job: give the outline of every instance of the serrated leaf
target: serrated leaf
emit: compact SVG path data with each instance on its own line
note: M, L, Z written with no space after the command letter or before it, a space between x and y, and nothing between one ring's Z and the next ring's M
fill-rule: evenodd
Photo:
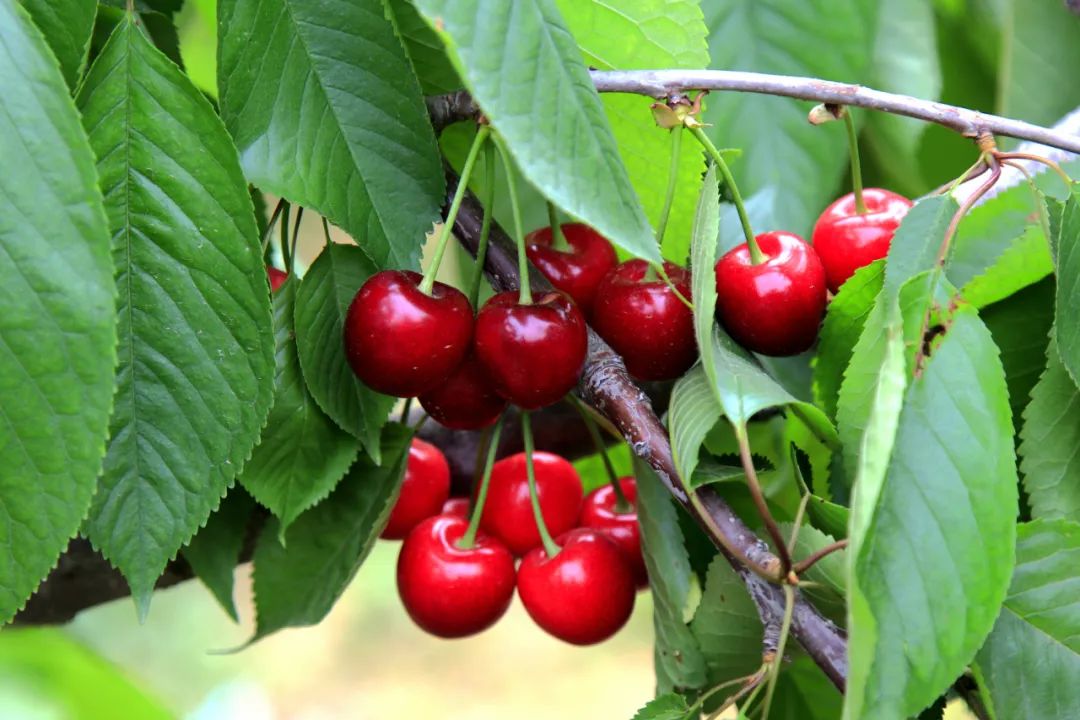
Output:
M651 230L622 161L606 115L575 43L552 0L416 0L416 5L446 43L452 61L492 125L502 135L524 176L544 195L575 218L591 226L629 254L657 262L661 259Z
M258 445L238 478L251 495L277 517L282 541L289 526L301 513L327 496L357 458L360 446L356 439L342 430L319 409L304 383L297 352L293 323L297 281L292 274L274 294L273 305L275 344L275 394L272 408Z
M1003 371L990 335L972 308L961 306L922 372L907 388L885 479L875 500L862 496L867 472L858 476L852 522L849 612L849 676L844 718L904 717L915 714L935 700L963 670L989 632L1006 591L1013 564L1017 500L1013 432Z
M98 3L94 0L19 0L43 35L59 64L65 81L70 88L75 89L86 61Z
M219 47L218 83L222 116L237 145L248 180L263 189L315 210L350 234L378 266L416 268L423 239L438 216L443 201L444 177L434 136L414 72L380 0L221 0L218 9Z
M847 537L850 519L850 513L849 508L826 500L813 494L807 504L807 514L814 526L826 533L838 539Z
M250 495L241 488L234 487L225 497L216 511L211 514L205 526L199 530L182 551L182 555L200 580L234 621L239 621L233 595L235 574L252 514L256 506Z
M845 624L848 558L846 549L841 549L830 554L819 560L810 568L800 575L800 579L813 583L802 590L816 608L841 626ZM814 553L834 543L837 538L805 523L800 529L796 545L792 550L792 558L796 561L804 560ZM783 536L789 537L793 526L791 523L780 523Z
M287 549L280 544L277 522L271 518L259 539L255 554L253 575L257 628L251 643L283 628L315 625L328 613L360 567L385 524L396 498L405 467L412 432L407 428L392 423L383 430L382 466L377 466L368 458L362 456L330 496L292 524Z
M717 259L717 240L720 222L719 195L715 166L710 164L699 193L691 236L691 287L694 310L694 324L695 336L700 356L700 362L716 400L720 403L718 370L715 362L712 337L716 319L717 292L715 274L713 269Z
M709 566L702 599L690 627L700 647L707 666L710 685L715 685L749 675L759 668L762 662L763 628L756 608L743 583L725 558L718 554Z
M342 341L344 322L348 308L361 285L376 269L364 253L354 246L331 243L327 245L309 269L297 293L294 314L297 350L307 389L320 408L343 429L360 439L368 453L379 463L380 431L395 401L368 388L355 376L346 360Z
M1075 322L1080 313L1080 185L1075 185L1059 215L1055 214L1053 220L1054 246L1057 260L1057 285L1054 334L1063 365L1074 381L1080 383L1080 323Z
M14 0L0 0L0 89L4 110L0 117L0 270L5 278L0 291L0 459L0 624L9 621L53 566L87 512L101 466L112 401L116 338L115 290L106 223L92 155L67 88L43 38Z
M145 615L155 581L167 563L204 523L251 452L268 411L272 392L273 343L267 282L248 191L228 135L207 100L128 17L119 26L91 68L78 97L97 162L113 239L113 258L118 271L120 359L110 441L102 479L84 530L95 546L126 576L141 615Z
M1047 278L981 310L980 316L992 334L995 343L1000 350L1002 363L1005 370L1014 422L1018 425L1023 410L1030 400L1031 393L1046 366L1046 351L1053 321L1055 285L1053 278Z
M437 95L452 92L463 88L463 83L448 58L443 43L419 13L411 0L389 0L388 5L396 30L400 35L424 95Z
M842 714L843 696L807 655L798 655L782 666L769 716L770 720L834 720Z
M1047 239L1040 226L1034 225L1028 227L995 261L985 272L973 278L962 289L961 293L964 299L976 307L980 308L1002 300L1052 274L1054 266Z
M999 113L1040 124L1051 125L1080 104L1080 92L1068 68L1080 67L1080 19L1061 2L1033 3L1024 0L1007 0L1002 36L1002 63L997 100Z
M683 720L691 713L684 696L674 693L666 693L650 701L636 712L632 720Z
M928 197L916 202L900 224L891 243L886 260L883 291L893 296L897 295L904 284L917 275L934 267L947 229L959 206L956 200L950 195Z
M1008 595L992 632L976 659L980 680L992 701L997 718L1068 718L1080 715L1080 688L1075 681L1080 668L1080 580L1075 573L1080 561L1080 526L1076 522L1039 520L1019 526L1016 553L1016 565Z
M694 475L698 464L699 452L706 437L722 416L721 408L714 398L710 383L702 365L699 361L681 378L676 382L672 391L668 419L673 461L681 479L688 482Z

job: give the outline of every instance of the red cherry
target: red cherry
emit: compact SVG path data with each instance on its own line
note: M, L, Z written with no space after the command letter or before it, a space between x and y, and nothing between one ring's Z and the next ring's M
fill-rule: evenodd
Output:
M825 271L813 248L795 234L781 231L761 233L756 239L766 260L757 266L752 264L748 246L744 243L725 254L715 265L718 298L717 311L720 321L735 340L752 351L773 356L793 355L808 350L816 339L827 300Z
M442 506L441 514L469 519L471 511L471 506L469 498L453 497L447 500Z
M558 292L544 293L535 298L532 305L519 305L517 292L504 292L490 298L477 315L474 345L476 356L486 370L497 392L511 402L527 410L537 409L555 403L567 394L576 384L584 362L587 348L587 335L585 321L579 309L566 295Z
M697 353L692 312L660 277L645 280L650 265L642 260L630 260L620 264L605 277L598 290L591 317L592 326L624 360L631 375L640 380L665 380L679 377L694 363ZM691 296L689 271L666 262L664 266L670 280L687 299Z
M618 262L616 254L609 241L587 225L576 223L560 225L561 231L572 249L566 251L558 250L552 247L553 236L551 227L543 227L525 236L526 252L529 259L551 283L556 288L568 294L585 314L589 312L601 280Z
M380 536L385 539L403 539L420 522L438 513L449 495L450 483L450 469L446 458L438 448L422 440L412 439L405 472L398 498L392 510L386 525Z
M379 392L400 397L412 397L430 390L445 380L463 360L468 350L473 328L473 316L468 300L459 290L436 282L430 297L418 289L422 277L415 272L388 270L372 275L358 291L349 308L344 327L344 341L347 359L356 375L367 385Z
M470 353L457 369L439 386L419 396L420 404L431 417L445 427L461 430L474 430L488 426L496 421L507 405L507 401L492 388L488 374L476 359L475 354Z
M844 282L860 268L876 260L887 256L891 240L898 226L914 203L898 194L880 188L867 188L862 193L867 212L861 215L856 210L854 194L850 193L841 197L826 208L817 221L812 234L811 242L825 269L829 290L836 293Z
M542 547L534 549L522 560L518 573L518 593L528 613L540 627L555 637L576 645L595 644L610 637L626 623L633 609L635 594L633 576L622 552L606 534L592 529L578 528L567 533L556 541L562 550L552 559Z
M636 586L641 589L649 584L641 546L640 531L636 509L623 513L616 512L617 497L611 485L606 484L592 491L585 497L579 522L580 526L587 527L605 532L622 550L632 571ZM619 479L620 487L627 500L636 507L636 480L629 476Z
M490 480L488 494L481 519L481 529L500 540L516 555L520 556L540 545L541 540L533 513L528 486L525 453L518 453L494 463ZM574 527L579 516L582 500L582 490L580 478L571 463L556 454L536 451L533 456L536 485L542 516L551 535L556 536Z
M454 638L475 634L491 626L505 613L512 599L515 583L514 559L510 552L495 539L478 533L473 548L463 549L456 544L466 531L468 524L463 518L439 515L426 519L410 533L401 547L397 568L397 586L403 604L410 617L424 630L439 637Z
M278 290L288 277L288 273L271 266L266 266L266 271L268 276L271 292Z

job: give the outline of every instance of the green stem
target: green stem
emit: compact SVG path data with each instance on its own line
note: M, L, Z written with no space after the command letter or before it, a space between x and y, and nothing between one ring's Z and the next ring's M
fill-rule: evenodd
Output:
M679 163L681 155L682 134L683 126L677 126L672 130L671 153L668 182L664 202L658 224L656 233L657 245L662 245L668 223L677 183Z
M553 203L547 201L547 210L552 237L552 248L561 252L572 252L573 249L567 240L561 228L561 224L559 220L557 210Z
M292 264L288 240L288 228L290 216L290 206L286 203L281 215L279 229L279 243L284 267L289 268Z
M413 400L413 397L405 398L399 418L399 423L403 425L407 424Z
M528 261L525 251L522 217L517 195L516 179L510 158L509 152L501 136L497 135L491 136L499 151L505 172L508 188L514 225L514 237L518 252L519 276L519 302L524 305L532 303L532 299L528 269Z
M521 423L526 459L527 476L531 503L535 521L546 553L549 559L554 557L559 553L560 549L551 536L547 528L542 515L536 484L533 459L534 447L530 415L529 411L521 411Z
M501 415L493 430L488 437L487 453L475 505L474 505L467 530L459 540L457 546L462 549L469 549L473 547L483 511L489 486L491 474L497 451L504 419Z
M480 151L490 132L490 128L486 125L480 125L464 164L457 187L444 223L437 239L432 259L419 286L421 292L430 295L432 291L437 273L450 238L455 220L468 188L469 179Z
M853 191L857 214L863 214L867 212L863 196L863 189L860 158L857 133L850 108L844 108L844 117L849 146Z
M743 200L730 170L722 155L700 127L689 127L690 131L703 147L716 165L732 195L732 199L738 213L748 248L749 248L752 264L757 265L765 261L765 257L757 243Z
M794 588L786 583L783 587L785 598L785 609L782 622L779 640L777 645L775 658L772 665L762 706L761 719L768 720L769 713L785 650L786 642L789 635L793 616L794 598Z
M478 304L480 285L482 279L494 210L495 186L495 152L493 146L489 144L485 146L485 175L488 186L483 203L484 213L478 246L469 286L469 300L472 307L476 308Z
M633 512L634 506L625 495L621 487L617 473L607 453L607 449L602 439L597 426L584 403L574 395L569 395L571 403L579 413L586 427L596 451L600 456L616 498L615 512L621 514Z
M294 275L297 252L296 250L301 222L305 208L301 206L298 209L293 226L290 248L290 256L288 266L288 274Z

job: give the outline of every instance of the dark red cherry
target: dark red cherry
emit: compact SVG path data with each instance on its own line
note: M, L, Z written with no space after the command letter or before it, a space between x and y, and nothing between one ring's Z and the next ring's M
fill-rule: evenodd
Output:
M569 251L552 248L553 236L551 227L543 227L528 234L525 238L527 257L555 287L568 294L586 315L590 311L599 284L604 277L618 262L616 254L609 241L586 224L570 223L559 226L570 247Z
M448 428L462 430L474 430L489 426L496 421L507 405L507 401L494 390L488 374L471 352L452 374L440 385L419 396L420 404L432 419Z
M634 605L635 591L633 576L622 551L604 532L578 527L555 540L561 549L552 559L542 547L534 549L522 560L518 573L518 593L528 613L540 627L555 637L576 645L587 645L600 642L614 635L629 619Z
M905 197L884 189L868 188L862 192L867 213L859 214L856 209L854 194L850 193L841 197L826 208L815 224L811 240L825 270L829 290L836 293L844 282L858 269L886 256L894 233L913 203Z
M533 513L528 486L525 453L518 453L494 463L490 480L488 494L481 518L481 529L504 543L513 554L520 556L540 545L541 540ZM534 455L534 470L541 513L550 534L555 536L574 527L579 516L582 500L582 490L580 478L571 463L555 454L537 451Z
M476 316L474 350L497 392L511 402L527 410L538 409L557 402L575 386L584 363L587 347L587 334L585 321L580 311L569 297L559 292L540 293L530 305L519 304L517 292L504 292L491 297Z
M494 624L506 611L513 597L515 582L514 558L504 545L479 532L471 549L461 549L457 544L469 525L463 518L439 514L422 522L410 533L402 545L397 566L397 584L400 597L409 615L421 628L434 635L446 638L458 638L478 633Z
M413 439L410 447L407 464L398 498L391 512L386 526L379 537L386 539L402 539L420 522L440 512L449 495L450 485L450 471L448 461L438 448L420 439Z
M620 488L627 499L634 507L627 512L618 512L616 508L617 497L611 484L606 484L593 490L585 497L579 522L580 526L587 527L605 532L622 550L632 571L637 587L642 588L648 586L648 578L641 545L640 531L636 509L636 480L630 476L619 479Z
M421 276L415 272L388 270L376 273L363 284L349 307L344 327L344 342L347 359L356 375L368 386L379 392L400 397L412 397L428 391L445 381L464 359L472 338L473 316L468 300L459 290L436 282L430 297L419 290Z
M469 498L455 497L450 497L444 504L442 508L441 514L454 516L469 519L471 511L471 506Z
M621 263L605 277L598 290L591 317L592 326L616 352L622 356L631 375L640 380L665 380L679 377L694 363L697 353L692 312L662 279L654 274L651 278L647 261L635 259ZM685 298L690 299L690 273L685 269L666 262L664 266L669 278Z
M272 266L266 266L266 270L271 290L271 292L278 290L288 277L287 273Z
M813 248L795 234L781 231L761 233L755 238L766 260L758 265L752 264L749 249L745 243L726 253L715 265L718 298L717 313L722 324L733 338L749 350L771 356L793 355L809 349L816 339L827 300L825 271Z

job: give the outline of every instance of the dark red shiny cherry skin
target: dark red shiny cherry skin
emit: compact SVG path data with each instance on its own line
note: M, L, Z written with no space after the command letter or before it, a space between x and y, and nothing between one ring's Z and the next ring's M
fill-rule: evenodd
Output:
M480 527L490 535L502 541L513 554L520 556L540 545L541 539L534 517L528 488L525 453L518 453L494 463ZM556 536L574 527L580 514L583 493L580 478L572 464L560 456L545 452L535 452L534 457L534 470L541 513L550 534Z
M576 528L555 540L561 549L555 557L549 558L543 547L534 549L522 560L518 572L518 593L528 613L539 626L553 636L576 645L588 645L600 642L614 635L629 620L635 600L635 588L632 573L622 551L604 532L586 528Z
M515 585L514 558L508 550L495 539L478 532L473 548L463 549L456 544L466 531L468 523L464 518L446 515L436 515L419 524L408 536L402 545L397 564L397 586L404 607L416 624L429 633L444 638L458 638L479 633L494 624L506 611L512 599Z
M571 249L566 251L552 248L553 236L551 227L544 227L531 232L525 238L527 257L556 288L568 294L585 314L589 313L600 282L618 261L615 251L609 241L587 225L576 223L570 223L559 226Z
M607 275L599 286L591 317L592 326L616 352L622 356L631 375L640 380L666 380L680 377L696 361L697 351L692 312L660 277L645 280L649 267L647 261L636 259L621 263ZM690 273L686 269L665 262L665 270L670 280L687 299L691 298Z
M489 375L471 352L442 384L419 396L420 403L429 416L443 426L458 430L477 430L493 424L507 407L507 401L495 391L490 382Z
M604 532L618 545L623 552L632 571L636 586L640 589L648 586L648 578L641 545L640 531L636 509L636 482L633 477L628 476L619 479L620 487L629 502L635 507L628 512L620 513L616 511L617 498L611 484L606 484L591 491L584 499L579 525Z
M450 497L444 504L442 508L441 514L454 516L463 518L468 520L471 512L471 506L469 498L455 497Z
M473 316L468 300L459 290L436 282L430 297L419 290L421 275L408 271L386 270L374 274L363 284L349 307L344 326L344 344L348 362L359 379L376 391L398 397L411 397L427 392L446 380L467 355L472 336Z
M835 294L844 282L860 268L876 260L887 256L892 238L898 226L913 204L907 198L887 190L867 187L862 193L867 212L860 215L856 210L854 194L848 193L828 206L818 219L813 230L811 242L824 267L829 290Z
M380 536L385 539L404 539L419 522L440 512L449 495L450 485L450 471L448 461L438 448L420 439L413 439L410 447L407 464L398 498L392 510L386 525Z
M585 360L587 346L587 331L583 315L570 298L561 292L550 292L537 295L531 305L519 305L517 292L504 292L491 297L476 316L474 351L498 393L512 403L526 410L535 410L560 401L576 384Z
M272 266L266 266L266 269L271 290L272 293L278 290L288 277L287 273Z
M745 243L726 253L715 265L718 298L716 314L731 337L748 349L765 355L778 356L794 355L809 349L815 341L826 305L827 293L824 267L813 248L795 234L781 231L761 233L755 238L767 259L759 265L752 264L748 247Z

